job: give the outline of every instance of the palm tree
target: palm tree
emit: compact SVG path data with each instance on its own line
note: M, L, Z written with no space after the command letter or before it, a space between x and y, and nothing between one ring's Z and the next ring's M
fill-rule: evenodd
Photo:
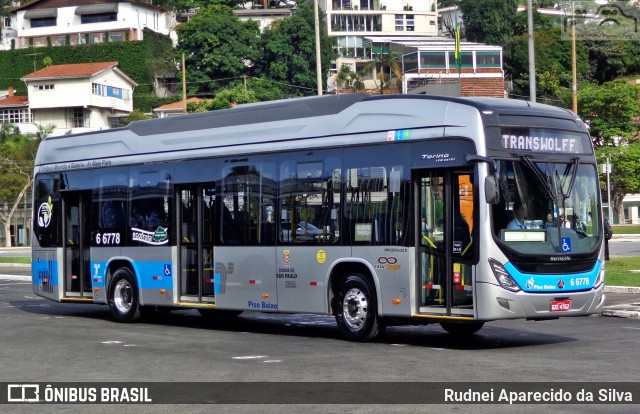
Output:
M399 62L401 59L401 54L393 49L388 52L383 52L376 54L376 57L363 68L362 72L368 72L375 68L376 70L377 76L380 82L381 95L384 93L384 86L388 85L392 71L400 81L403 75Z

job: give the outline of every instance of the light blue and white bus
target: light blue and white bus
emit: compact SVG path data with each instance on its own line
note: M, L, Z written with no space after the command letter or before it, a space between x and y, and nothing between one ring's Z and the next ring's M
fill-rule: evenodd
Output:
M584 122L567 110L516 100L405 95L373 96L354 94L305 98L244 105L232 109L137 122L119 129L49 138L42 142L36 160L34 189L33 292L54 301L105 304L118 322L135 322L149 308L193 308L210 318L230 318L246 311L335 315L339 330L351 341L373 340L389 325L438 323L453 334L474 334L487 321L519 318L540 320L600 313L604 302L603 228L599 184L594 151ZM508 225L520 203L527 207L519 228Z

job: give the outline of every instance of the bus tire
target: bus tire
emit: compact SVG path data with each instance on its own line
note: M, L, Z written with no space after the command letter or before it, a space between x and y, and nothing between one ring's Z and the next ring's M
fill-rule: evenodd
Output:
M129 323L138 321L141 316L141 308L139 300L139 294L136 279L128 268L119 268L114 272L109 288L108 303L110 311L114 319L119 322Z
M345 278L341 284L338 292L337 305L335 312L336 321L341 332L345 338L352 341L361 342L372 341L381 335L384 330L384 326L378 316L375 291L361 274L352 274Z
M450 334L458 336L466 336L474 334L480 330L483 326L485 322L479 321L474 322L463 323L449 322L441 322L440 324L443 329Z

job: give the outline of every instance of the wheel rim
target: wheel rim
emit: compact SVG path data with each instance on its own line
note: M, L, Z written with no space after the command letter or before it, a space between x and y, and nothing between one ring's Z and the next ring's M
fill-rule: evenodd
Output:
M355 288L351 289L345 294L343 302L343 314L345 323L353 330L359 330L365 325L368 315L368 299L365 293L360 289Z
M117 282L114 290L114 303L117 309L122 313L127 313L131 308L133 299L132 294L133 294L131 284L127 281L123 279Z

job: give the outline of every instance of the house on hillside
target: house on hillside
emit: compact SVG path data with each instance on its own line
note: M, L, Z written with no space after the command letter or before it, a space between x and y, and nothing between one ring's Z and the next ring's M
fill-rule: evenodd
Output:
M132 94L137 84L117 67L117 61L59 65L52 65L24 76L21 80L27 85L28 97L28 109L31 114L32 125L51 126L55 128L52 135L93 131L119 126L121 118L127 116L133 109Z
M153 111L157 116L158 118L162 118L181 115L184 115L184 101L178 101L176 102L170 103L153 109ZM193 97L186 100L187 103L198 103L202 102L202 99L197 97Z
M33 120L29 105L28 96L16 96L14 87L9 87L7 91L0 91L0 124L8 123L20 126L21 125L29 125L26 131L21 129L20 131L24 133L29 132L36 132L30 130L36 127L32 125Z
M175 28L177 23L175 14L153 4L134 0L36 0L13 9L9 15L10 20L4 25L10 28L3 32L0 48L4 50L43 46L71 45L143 40L143 29L147 28L154 31L171 37L176 43Z

